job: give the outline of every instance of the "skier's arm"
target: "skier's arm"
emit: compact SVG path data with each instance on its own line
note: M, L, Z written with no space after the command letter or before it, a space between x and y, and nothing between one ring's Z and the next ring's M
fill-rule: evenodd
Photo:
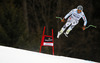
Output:
M72 10L67 14L65 15L64 19L65 19L69 16L71 15L74 10Z
M64 22L64 18L65 19L72 14L73 10L72 10L67 14L65 16L61 21Z
M84 21L84 26L82 28L84 31L87 24L87 20L85 14L83 12L82 18Z

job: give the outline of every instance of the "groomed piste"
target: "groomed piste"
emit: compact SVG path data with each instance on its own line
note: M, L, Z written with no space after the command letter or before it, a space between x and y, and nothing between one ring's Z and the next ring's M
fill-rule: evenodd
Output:
M10 47L0 46L0 63L97 63L99 62L95 62L86 60L73 58L61 56L52 55L40 53L38 52L29 51L20 49L12 48Z

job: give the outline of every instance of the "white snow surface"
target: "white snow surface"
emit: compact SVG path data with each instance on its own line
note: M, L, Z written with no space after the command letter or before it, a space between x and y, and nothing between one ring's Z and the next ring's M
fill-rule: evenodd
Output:
M51 55L37 52L29 51L20 49L12 48L13 47L0 46L0 63L98 63L96 62L85 60L73 58L61 56Z

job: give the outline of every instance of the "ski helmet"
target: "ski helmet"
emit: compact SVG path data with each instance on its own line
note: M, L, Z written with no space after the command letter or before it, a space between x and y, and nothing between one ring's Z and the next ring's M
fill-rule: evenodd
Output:
M83 7L84 6L81 5L77 6L77 8L78 10L82 10L83 12Z

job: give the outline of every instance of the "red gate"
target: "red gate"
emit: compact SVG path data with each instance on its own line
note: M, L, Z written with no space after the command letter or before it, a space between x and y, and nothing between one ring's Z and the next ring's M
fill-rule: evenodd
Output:
M52 52L54 56L54 41L53 32L53 28L52 31L52 36L48 35L45 35L45 25L44 28L42 38L40 48L40 53L41 51L42 46L51 46L52 48Z

